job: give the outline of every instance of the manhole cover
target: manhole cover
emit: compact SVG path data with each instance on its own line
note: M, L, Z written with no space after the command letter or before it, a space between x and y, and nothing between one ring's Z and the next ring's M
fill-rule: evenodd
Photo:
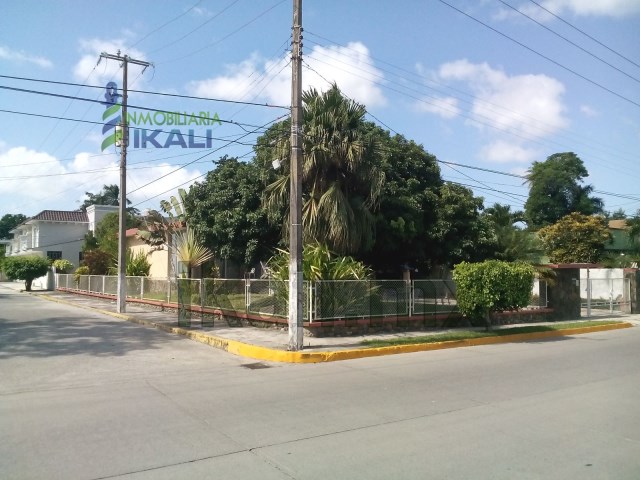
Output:
M259 362L255 362L257 363L245 364L240 365L245 368L253 370L257 369L261 369L270 368L270 366L266 364Z

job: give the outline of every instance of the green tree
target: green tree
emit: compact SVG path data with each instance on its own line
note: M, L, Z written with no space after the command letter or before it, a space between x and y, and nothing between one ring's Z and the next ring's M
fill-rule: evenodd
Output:
M542 228L537 232L545 251L551 263L596 263L603 257L605 245L612 239L603 216L589 216L576 213L571 213L552 225Z
M535 234L527 230L518 227L518 223L524 222L524 214L520 211L512 212L510 205L502 205L497 203L490 207L486 208L483 213L492 224L496 239L495 250L492 257L498 260L510 262L521 260L522 261L535 261L539 260L541 248L538 244Z
M304 113L304 122L302 184L304 237L306 242L317 241L324 243L340 254L356 253L368 250L373 243L374 225L374 213L377 208L385 177L380 167L381 151L373 135L367 134L362 129L366 107L344 97L335 84L327 92L320 93L314 89L303 93ZM267 205L278 210L287 206L289 198L289 137L277 135L289 128L289 121L272 126L274 132L268 136L276 139L274 147L268 149L263 167L270 168L272 160L280 160L282 164L281 175L266 188ZM264 142L258 141L258 147L265 147Z
M26 216L22 214L4 214L0 219L0 239L7 239L11 238L11 234L9 232L22 223L27 220Z
M24 280L26 292L31 290L33 280L46 274L50 267L49 259L42 257L30 255L24 256L12 256L5 259L2 266L4 272L10 280Z
M280 239L281 231L269 221L268 214L262 205L261 196L263 181L261 177L262 171L254 161L241 162L234 158L222 157L214 171L209 171L204 181L195 183L191 188L185 198L186 221L195 232L197 237L220 258L232 260L245 267L253 265L259 260L268 258L276 247Z
M484 207L482 197L475 197L470 189L463 186L451 183L446 183L440 188L437 203L438 218L433 228L438 244L437 260L439 264L451 266L462 261L479 261L490 257L496 246L496 239L492 224L486 216L480 215Z
M115 184L106 185L105 184L100 192L96 194L89 192L85 192L86 197L79 209L82 211L86 211L87 207L91 205L108 205L115 206L119 205L119 186ZM127 211L132 214L139 214L138 210L132 207L128 207ZM128 198L125 203L129 205L132 203Z
M101 221L96 225L95 232L95 238L99 249L109 254L114 258L118 258L118 253L119 239L118 235L119 229L119 212L112 212L105 215ZM132 214L128 213L126 215L126 229L134 228L139 226L139 221Z
M487 330L491 330L492 324L491 314L495 312L518 309L527 306L530 300L535 272L531 265L524 263L509 263L496 260L490 260L480 263L471 263L463 262L455 266L453 273L453 278L456 283L456 297L459 310L473 322L483 321Z
M380 197L379 208L375 215L375 240L371 251L357 256L368 263L382 276L396 276L403 265L410 265L424 271L432 267L442 249L433 227L437 223L439 194L443 184L436 158L425 151L423 147L400 135L391 136L388 132L372 124L365 125L376 137L381 149L386 152L382 165L385 181Z
M534 162L528 173L527 178L530 189L529 196L525 204L525 216L529 227L535 229L554 223L563 217L573 212L589 215L602 212L603 203L600 198L590 196L593 191L592 185L582 185L583 179L587 177L588 173L581 159L575 154L571 152L553 154L543 162Z

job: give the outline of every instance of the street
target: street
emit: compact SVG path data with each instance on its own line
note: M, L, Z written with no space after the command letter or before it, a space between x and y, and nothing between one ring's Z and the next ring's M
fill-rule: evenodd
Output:
M0 478L7 479L312 479L593 479L638 480L640 474L640 327L541 341L435 351L320 364L259 363L176 336L97 313L46 301L36 296L0 288Z

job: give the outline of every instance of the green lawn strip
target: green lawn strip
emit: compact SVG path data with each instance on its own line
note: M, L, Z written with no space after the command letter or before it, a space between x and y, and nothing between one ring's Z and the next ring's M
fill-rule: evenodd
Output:
M362 345L369 347L379 347L440 342L461 340L477 338L503 336L516 334L531 333L550 331L556 331L575 328L580 328L623 323L619 321L587 321L583 322L566 322L554 324L525 326L497 329L489 332L483 331L466 330L412 337L407 337L387 339L375 339L361 341Z

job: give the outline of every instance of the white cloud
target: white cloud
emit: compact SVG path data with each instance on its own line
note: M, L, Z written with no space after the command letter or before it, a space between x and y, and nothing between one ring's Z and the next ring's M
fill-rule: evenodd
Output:
M530 163L540 156L538 152L532 149L528 149L517 143L512 143L501 140L497 140L483 147L480 153L480 157L489 161L497 163L510 163L514 162L519 163Z
M523 3L516 7L522 12L540 21L551 21L554 17L546 11L544 9L549 11L556 15L560 16L567 13L582 16L599 16L622 17L640 14L640 1L636 0L543 0L537 2L544 8L542 9L536 5L529 3ZM498 20L523 18L516 12L510 9L500 8L493 18Z
M21 63L30 63L38 66L42 68L53 68L53 63L49 60L43 57L28 54L21 51L11 50L10 48L0 45L0 59L4 59L10 61Z
M640 13L640 2L637 0L546 0L540 3L549 10L557 14L561 14L567 11L575 14L584 16L593 15L620 17Z
M598 116L599 113L594 109L588 105L581 105L580 108L580 112L584 114L585 116L590 117L594 117Z
M452 97L439 97L435 98L429 97L424 97L420 103L416 104L416 108L418 111L437 114L446 119L450 119L457 116L461 113L461 109L458 106L458 100Z
M79 153L70 161L64 162L46 153L32 150L25 147L14 147L0 153L0 199L2 211L32 215L46 209L76 210L85 196L86 191L98 193L105 184L119 184L119 157L116 153L102 154ZM186 168L170 173L177 168L166 163L154 164L152 168L138 169L134 160L129 163L127 174L128 182L126 189L130 192L145 184L151 184L127 196L135 205L152 198L146 206L158 209L160 200L171 195L163 192L177 190L176 185L189 182L200 175L201 171ZM164 175L168 175L158 181L154 181Z
M383 76L374 66L366 46L359 42L353 42L344 47L325 47L315 46L305 57L305 62L310 68L304 66L303 89L314 87L319 90L326 90L329 86L328 82L335 82L345 95L369 107L385 105L386 100L379 86L374 82L380 82ZM280 105L290 105L291 68L287 64L289 59L264 60L255 55L238 64L227 66L227 72L223 75L188 83L187 89L192 95L237 100L254 99Z
M466 60L459 60L442 65L436 74L440 81L466 83L475 96L470 113L474 126L484 130L488 125L502 132L513 133L530 137L541 137L550 135L568 126L568 120L564 114L566 109L562 101L562 96L565 90L563 84L554 78L540 74L530 74L509 76L502 70L493 68L486 63L474 64Z
M122 55L127 55L138 60L145 60L145 55L141 51L126 47L126 40L122 39L108 40L96 39L80 40L80 46L81 58L76 64L73 70L73 74L76 79L80 81L86 81L91 76L93 82L104 84L112 80L120 84L122 76L120 62L113 60L101 59L100 64L96 66L102 52L116 55L119 50ZM129 64L129 78L136 78L138 74L142 71L143 67L137 65Z

